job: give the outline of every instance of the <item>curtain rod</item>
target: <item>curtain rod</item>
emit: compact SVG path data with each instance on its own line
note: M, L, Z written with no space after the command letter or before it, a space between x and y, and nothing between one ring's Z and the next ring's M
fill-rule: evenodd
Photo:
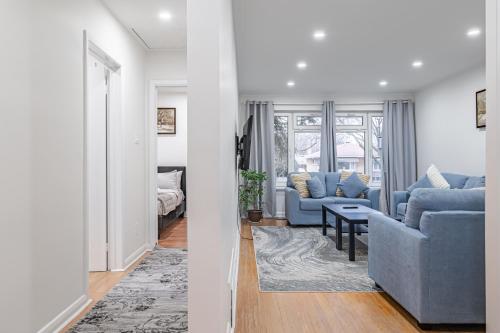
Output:
M382 105L386 103L384 102L363 102L359 103L335 103L336 106L348 106L367 105ZM285 105L283 106L292 105L300 105L321 106L324 104L322 103L273 103L273 105ZM402 100L403 103L407 103L412 101L411 100ZM398 101L393 101L394 104Z

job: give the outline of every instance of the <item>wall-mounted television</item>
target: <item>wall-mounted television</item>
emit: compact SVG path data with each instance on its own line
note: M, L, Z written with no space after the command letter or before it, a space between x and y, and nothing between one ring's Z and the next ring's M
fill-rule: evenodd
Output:
M250 154L252 137L253 119L253 115L248 118L248 119L244 125L243 130L242 136L237 144L237 152L240 156L238 167L242 170L249 170Z

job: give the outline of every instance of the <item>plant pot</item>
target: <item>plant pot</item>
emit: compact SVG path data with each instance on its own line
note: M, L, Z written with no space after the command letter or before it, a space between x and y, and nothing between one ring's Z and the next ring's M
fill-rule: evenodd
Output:
M262 220L263 216L262 210L247 210L248 218L251 222L256 223L260 222Z

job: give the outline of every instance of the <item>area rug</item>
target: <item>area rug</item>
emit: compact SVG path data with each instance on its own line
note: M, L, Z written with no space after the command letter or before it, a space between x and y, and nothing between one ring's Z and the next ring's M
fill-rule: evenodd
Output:
M157 248L139 264L135 270L125 277L101 300L93 307L91 311L70 330L71 333L95 333L99 332L112 333L133 333L179 333L188 331L187 320L187 250L179 249L165 249Z
M260 290L264 292L349 292L354 291L373 292L380 291L368 276L367 245L356 237L356 261L348 261L348 244L347 233L343 238L343 251L337 250L334 240L335 232L333 228L328 228L328 236L322 236L321 228L291 227L277 227L271 226L259 227L253 226L252 231Z

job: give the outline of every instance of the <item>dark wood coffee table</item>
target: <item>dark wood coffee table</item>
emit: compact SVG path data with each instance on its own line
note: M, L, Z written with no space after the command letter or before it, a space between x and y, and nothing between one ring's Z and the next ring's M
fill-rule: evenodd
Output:
M332 213L335 217L336 239L336 247L338 250L342 250L342 223L344 220L348 225L349 241L349 261L355 261L355 224L368 224L368 215L376 213L380 213L380 212L365 206L356 204L324 204L322 207L322 221L323 235L327 235L327 224L331 224L327 220L327 213Z

